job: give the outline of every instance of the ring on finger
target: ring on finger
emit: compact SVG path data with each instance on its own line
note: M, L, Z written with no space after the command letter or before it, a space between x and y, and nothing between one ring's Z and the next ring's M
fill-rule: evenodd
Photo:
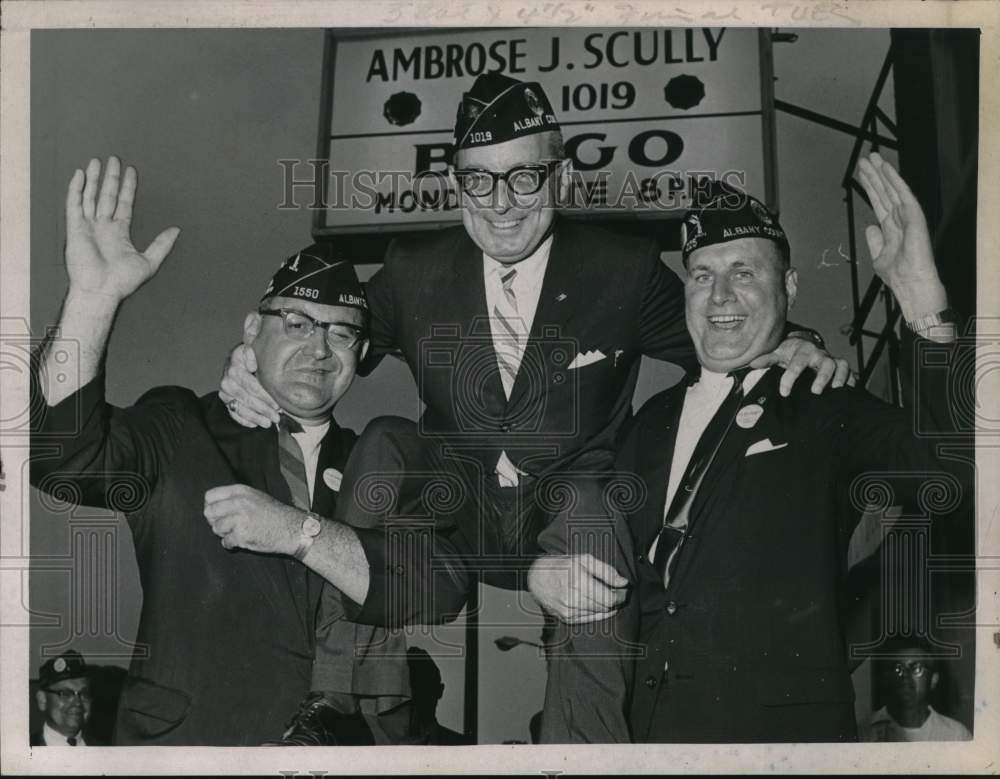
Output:
M238 400L234 398L234 399L230 400L226 405L228 409L231 413L235 413L238 405Z

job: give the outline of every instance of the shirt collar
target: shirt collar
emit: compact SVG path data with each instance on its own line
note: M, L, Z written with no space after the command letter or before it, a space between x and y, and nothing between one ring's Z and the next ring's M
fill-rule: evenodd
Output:
M68 745L67 737L55 729L46 722L43 727L43 740L47 746L53 746ZM84 746L85 743L82 737L82 733L78 732L75 736L78 746Z
M484 264L487 275L501 275L511 269L516 269L518 273L515 283L520 279L537 276L545 268L550 253L554 235L550 234L536 249L532 254L517 263L509 264L502 263L483 253Z

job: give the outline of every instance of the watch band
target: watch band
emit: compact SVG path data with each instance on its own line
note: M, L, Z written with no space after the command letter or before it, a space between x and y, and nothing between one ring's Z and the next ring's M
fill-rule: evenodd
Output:
M906 321L907 327L913 332L918 334L926 331L932 327L943 325L957 325L957 317L953 309L949 307L939 312L910 321Z
M300 541L298 546L293 555L301 563L314 542L315 538L322 531L322 519L312 511L308 511L302 523L300 531ZM310 523L315 528L314 532L310 532L307 527Z

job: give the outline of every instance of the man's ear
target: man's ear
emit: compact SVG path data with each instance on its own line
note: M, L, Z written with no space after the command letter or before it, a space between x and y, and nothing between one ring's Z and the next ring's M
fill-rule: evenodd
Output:
M358 363L363 362L369 350L370 344L370 339L366 338L361 342L361 349L359 350Z
M929 691L933 691L937 686L940 679L940 675L938 671L934 671L930 679L929 684Z
M787 305L789 309L793 306L797 295L797 269L790 267L785 272L785 276L784 280L787 299Z
M44 712L47 710L47 700L45 692L41 690L37 690L35 694L35 698L37 707L39 711Z
M262 322L262 315L254 311L247 314L245 318L243 332L243 341L244 345L250 346L259 334Z

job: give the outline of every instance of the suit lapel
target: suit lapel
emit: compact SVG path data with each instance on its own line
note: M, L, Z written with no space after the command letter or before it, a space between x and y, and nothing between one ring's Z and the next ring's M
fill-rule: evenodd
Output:
M640 546L636 551L642 554L662 527L665 507L667 489L679 422L688 383L683 381L669 390L658 401L656 412L643 422L641 443L638 449L639 461L636 467L639 476L647 486L647 501L632 532Z
M773 405L777 397L781 371L773 368L766 372L742 401L740 409L753 405L761 405L765 410L760 423L746 430L734 422L723 440L694 497L688 519L688 533L704 537L709 530L708 524L722 513L714 510L718 501L731 499L731 494L726 485L732 483L744 460L747 447L750 442L768 436L768 429L774 416ZM690 566L693 556L689 545L681 546L669 583L670 590L679 585ZM695 544L698 549L702 544Z
M581 301L579 297L581 267L583 248L577 245L576 234L571 224L561 219L556 225L537 307L522 361L522 369L518 371L511 393L509 405L514 406L522 402L526 393L533 389L536 394L546 390L546 385L532 378L545 374L544 368L549 356L546 347L565 342L566 327ZM534 370L524 370L527 360L540 360L544 362Z

